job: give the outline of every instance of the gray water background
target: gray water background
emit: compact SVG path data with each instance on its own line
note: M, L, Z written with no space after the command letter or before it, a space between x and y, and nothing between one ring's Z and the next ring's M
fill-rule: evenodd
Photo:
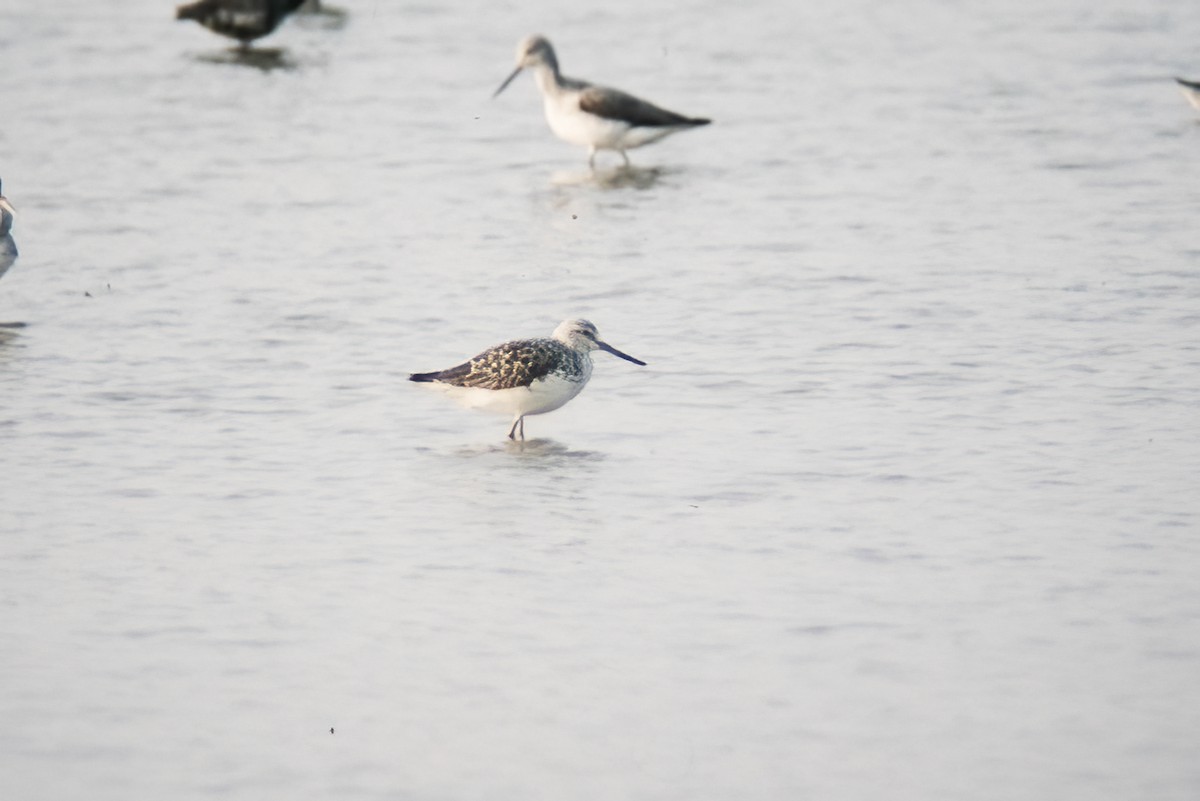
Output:
M1200 75L1200 3L1049 2L458 4L340 1L345 15L291 19L262 46L284 50L278 70L237 64L220 38L172 18L171 3L9 0L0 19L0 167L22 256L0 285L0 339L0 796L4 799L1194 799L1200 796L1200 355L1199 122L1169 78ZM464 410L404 380L409 371L443 368L507 338L548 334L561 318L584 316L646 369L599 354L591 385L565 409L529 420L524 448L506 443L507 421ZM524 34L548 34L568 74L617 86L715 124L631 153L639 173L590 179L583 152L551 137L529 77L490 100Z

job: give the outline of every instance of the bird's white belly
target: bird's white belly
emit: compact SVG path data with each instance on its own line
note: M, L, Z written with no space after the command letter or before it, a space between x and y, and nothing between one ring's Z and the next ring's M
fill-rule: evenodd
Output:
M579 381L569 381L554 374L544 379L534 381L530 386L495 390L473 387L461 387L439 382L432 382L428 385L441 390L467 407L509 416L534 415L546 413L559 408L578 395L587 382L587 376Z
M570 94L562 97L546 97L544 104L544 110L547 121L553 133L560 138L573 144L601 149L620 149L637 146L624 143L632 127L627 122L606 119L579 109L577 94Z
M587 382L589 375L585 374L580 380L571 381L555 375L548 376L546 379L533 382L528 390L533 399L529 405L521 410L521 414L532 415L541 414L552 411L561 407L580 393Z

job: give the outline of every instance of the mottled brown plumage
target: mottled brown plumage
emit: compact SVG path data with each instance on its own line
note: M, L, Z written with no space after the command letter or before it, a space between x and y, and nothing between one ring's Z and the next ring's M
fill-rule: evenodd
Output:
M550 337L511 341L491 348L462 364L442 371L412 375L411 380L420 382L439 381L457 386L496 390L530 386L535 380L543 379L554 372L576 373L581 371L579 354Z

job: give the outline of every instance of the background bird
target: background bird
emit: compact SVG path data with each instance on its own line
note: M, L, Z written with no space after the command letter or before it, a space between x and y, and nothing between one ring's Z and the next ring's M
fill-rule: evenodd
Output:
M688 117L665 109L621 91L566 77L561 74L555 52L549 41L541 35L532 35L518 44L516 68L493 94L497 97L525 68L532 69L543 100L545 115L550 128L559 138L574 144L586 146L589 151L589 165L594 168L596 151L604 149L614 150L621 154L626 166L630 163L625 151L655 142L673 133L709 124L709 119Z
M4 275L15 261L18 255L17 247L11 233L15 215L15 209L2 193L2 182L0 182L0 278Z
M267 35L274 31L284 18L302 5L305 0L200 0L176 8L177 19L195 20L216 33L238 40L244 48L252 41Z

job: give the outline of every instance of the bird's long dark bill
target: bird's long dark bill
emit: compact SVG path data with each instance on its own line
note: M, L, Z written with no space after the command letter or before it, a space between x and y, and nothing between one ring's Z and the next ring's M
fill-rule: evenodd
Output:
M645 366L645 362L635 358L616 349L606 343L601 341L597 341L598 348L618 357L638 365Z
M519 75L523 68L518 66L508 77L493 94L493 98L497 96Z

